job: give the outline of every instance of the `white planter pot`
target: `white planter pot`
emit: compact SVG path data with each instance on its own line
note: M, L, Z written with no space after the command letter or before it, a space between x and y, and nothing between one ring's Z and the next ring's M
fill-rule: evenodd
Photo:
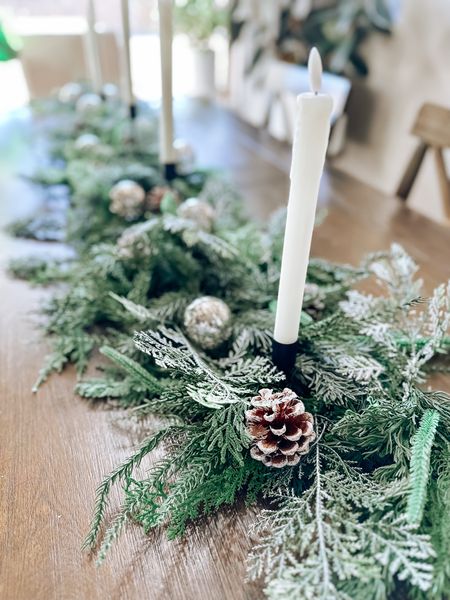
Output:
M209 99L214 97L215 93L215 55L213 50L207 49L193 48L193 68L194 74L193 91L193 95L197 97Z

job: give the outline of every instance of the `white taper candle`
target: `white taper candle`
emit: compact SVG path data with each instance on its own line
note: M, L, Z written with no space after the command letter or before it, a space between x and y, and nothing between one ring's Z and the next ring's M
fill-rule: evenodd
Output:
M170 164L175 163L176 156L173 144L173 110L172 77L172 49L173 27L173 19L172 0L158 0L159 14L160 40L161 79L162 89L162 102L160 122L160 162L163 164Z
M298 338L302 304L320 181L324 164L330 129L330 119L333 105L332 98L326 94L319 94L322 68L320 56L316 48L312 48L308 63L311 91L298 96L291 169L291 184L287 212L287 218L284 241L274 334L275 341L281 344L293 344Z
M132 86L131 66L130 45L130 36L129 13L129 0L121 0L121 12L122 34L122 38L124 57L123 56L124 78L124 99L127 106L131 107L134 103L134 98Z
M87 7L87 39L87 55L88 63L93 90L98 94L100 94L102 90L102 82L101 65L99 53L98 39L96 29L96 20L94 0L88 0Z

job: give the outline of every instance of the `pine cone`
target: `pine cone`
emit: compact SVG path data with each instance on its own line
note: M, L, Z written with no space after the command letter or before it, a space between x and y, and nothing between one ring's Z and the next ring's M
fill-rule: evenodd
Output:
M161 207L161 203L163 199L166 194L172 194L178 203L178 195L175 190L167 186L155 186L147 193L146 200L146 205L149 210L156 213L160 211Z
M308 453L310 442L316 438L313 425L314 421L312 414L305 412L305 408L303 403L291 389L285 388L282 392L273 393L271 389L261 389L258 396L254 397L251 401L253 408L246 411L247 429L254 443L250 450L252 458L261 461L267 466L279 468L296 465L300 459L301 455Z

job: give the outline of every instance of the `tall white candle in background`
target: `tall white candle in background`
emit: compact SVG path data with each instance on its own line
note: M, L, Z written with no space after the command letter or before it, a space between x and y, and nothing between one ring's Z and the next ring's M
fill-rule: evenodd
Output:
M170 164L175 163L175 151L173 145L173 113L172 82L172 49L173 27L172 0L158 0L159 14L160 42L161 78L162 88L162 104L160 122L160 160L162 164Z
M99 54L98 39L95 27L96 23L94 0L88 0L87 9L87 53L90 75L93 89L96 93L100 94L102 90L102 83L101 66Z
M121 0L122 33L122 38L124 54L123 67L124 65L124 98L125 102L128 106L132 106L134 103L134 97L132 87L131 67L130 46L130 37L129 14L129 4L128 0Z
M331 115L333 102L329 95L320 93L322 69L320 55L315 47L309 55L308 67L311 92L302 94L297 97L297 109L292 156L291 175L291 184L287 211L287 215L274 334L275 341L284 344L292 344L297 341L298 335L304 291L320 181L323 169L329 137Z

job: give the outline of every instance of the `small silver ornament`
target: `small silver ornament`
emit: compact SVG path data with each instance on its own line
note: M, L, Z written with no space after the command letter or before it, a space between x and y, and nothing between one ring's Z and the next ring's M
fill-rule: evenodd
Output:
M210 296L203 296L190 303L186 309L184 315L184 326L190 339L196 343L202 348L208 350L214 349L230 337L231 311L225 302L218 298Z
M119 91L118 86L112 83L107 83L103 85L102 90L102 94L107 101L115 101L119 99Z
M59 101L65 104L72 104L76 102L80 97L83 93L83 87L79 83L73 82L69 82L61 87L58 93L58 97Z
M152 253L152 248L148 234L148 232L151 228L153 223L148 221L147 222L136 224L124 230L117 241L117 249L119 257L125 259L130 259L136 257L149 257Z
M98 111L102 105L102 101L101 97L97 94L93 93L86 93L79 98L76 103L76 112L82 115L88 115L94 113Z
M177 213L180 217L194 222L201 229L207 231L211 231L215 215L214 209L211 205L204 201L194 197L185 200L178 208Z
M94 150L98 149L101 142L97 135L89 133L84 133L77 138L74 143L74 149L81 152L91 152Z
M176 154L177 171L182 174L187 174L192 172L196 161L195 152L192 146L186 140L180 139L176 139L173 143Z
M109 195L111 201L110 206L110 211L123 217L126 219L131 220L138 217L142 214L144 207L144 203L146 195L144 190L137 182L130 180L122 180L115 184L110 190Z

